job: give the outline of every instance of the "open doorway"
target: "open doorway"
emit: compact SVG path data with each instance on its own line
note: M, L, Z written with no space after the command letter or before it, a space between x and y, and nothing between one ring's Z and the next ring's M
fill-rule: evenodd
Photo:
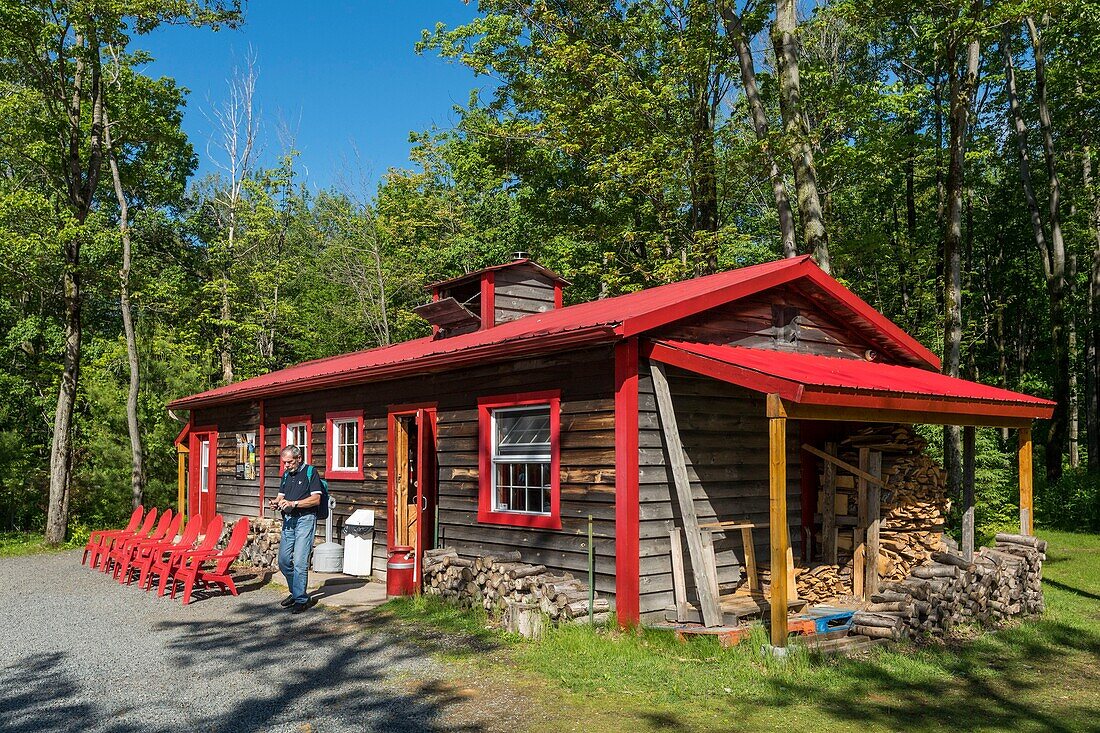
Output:
M437 468L435 430L436 416L434 407L393 408L389 416L389 549L400 546L414 548L415 565L414 576L418 586L420 581L421 562L424 551L436 547Z

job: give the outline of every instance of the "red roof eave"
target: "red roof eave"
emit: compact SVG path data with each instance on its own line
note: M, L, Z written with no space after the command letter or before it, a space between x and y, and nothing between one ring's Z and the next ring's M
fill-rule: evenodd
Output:
M650 358L759 392L779 395L783 400L800 405L929 414L1012 421L1050 418L1055 402L990 387L919 370L918 375L958 391L971 384L975 394L936 393L929 387L909 386L899 379L897 388L842 383L861 372L882 376L883 370L916 369L912 368L817 356L718 345L668 341L657 341L645 345L646 353ZM835 383L811 383L794 375L812 370L819 367L820 382L831 380ZM904 377L904 372L889 371L887 378ZM981 393L997 393L994 398Z
M173 401L168 404L168 409L192 409L282 395L307 390L320 390L397 378L519 356L530 356L546 351L611 342L616 339L612 328L602 325L594 327L510 341L504 341L479 345L460 350L425 355L416 359L363 367L358 369L298 377L290 377L280 382L258 384L250 387L242 383L222 387Z

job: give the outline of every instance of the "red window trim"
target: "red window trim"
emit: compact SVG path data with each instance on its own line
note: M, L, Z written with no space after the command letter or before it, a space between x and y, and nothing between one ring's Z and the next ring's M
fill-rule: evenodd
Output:
M482 397L478 399L479 445L479 488L478 521L484 523L543 529L561 529L560 498L560 390L553 390ZM492 495L492 409L515 407L527 405L550 405L550 436L551 456L550 460L551 490L550 514L546 515L511 512L493 510Z
M350 410L326 413L326 451L328 455L326 469L326 479L330 481L335 480L364 480L364 457L363 453L364 439L363 431L364 427L364 410ZM355 419L357 423L357 441L358 467L354 469L343 469L335 467L335 460L338 455L333 442L336 434L333 428L336 421L349 421L349 419Z
M312 415L299 415L280 418L280 451L288 445L286 438L286 429L288 425L298 423L305 423L307 435L308 436L305 453L303 457L303 463L306 464L310 463L312 451ZM280 476L282 473L282 466L280 462L279 468Z

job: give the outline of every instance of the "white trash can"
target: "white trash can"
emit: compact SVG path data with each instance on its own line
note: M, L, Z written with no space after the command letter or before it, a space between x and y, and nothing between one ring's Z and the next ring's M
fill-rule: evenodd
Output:
M372 572L373 540L375 517L375 511L367 509L359 509L352 513L344 523L343 528L344 541L343 574L359 576L370 576Z

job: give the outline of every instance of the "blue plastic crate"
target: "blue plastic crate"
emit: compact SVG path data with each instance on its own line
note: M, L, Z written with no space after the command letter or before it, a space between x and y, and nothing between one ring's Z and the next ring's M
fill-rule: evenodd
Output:
M834 631L850 629L852 625L852 619L855 611L851 609L825 606L818 606L808 610L807 614L814 619L817 634L823 634Z

